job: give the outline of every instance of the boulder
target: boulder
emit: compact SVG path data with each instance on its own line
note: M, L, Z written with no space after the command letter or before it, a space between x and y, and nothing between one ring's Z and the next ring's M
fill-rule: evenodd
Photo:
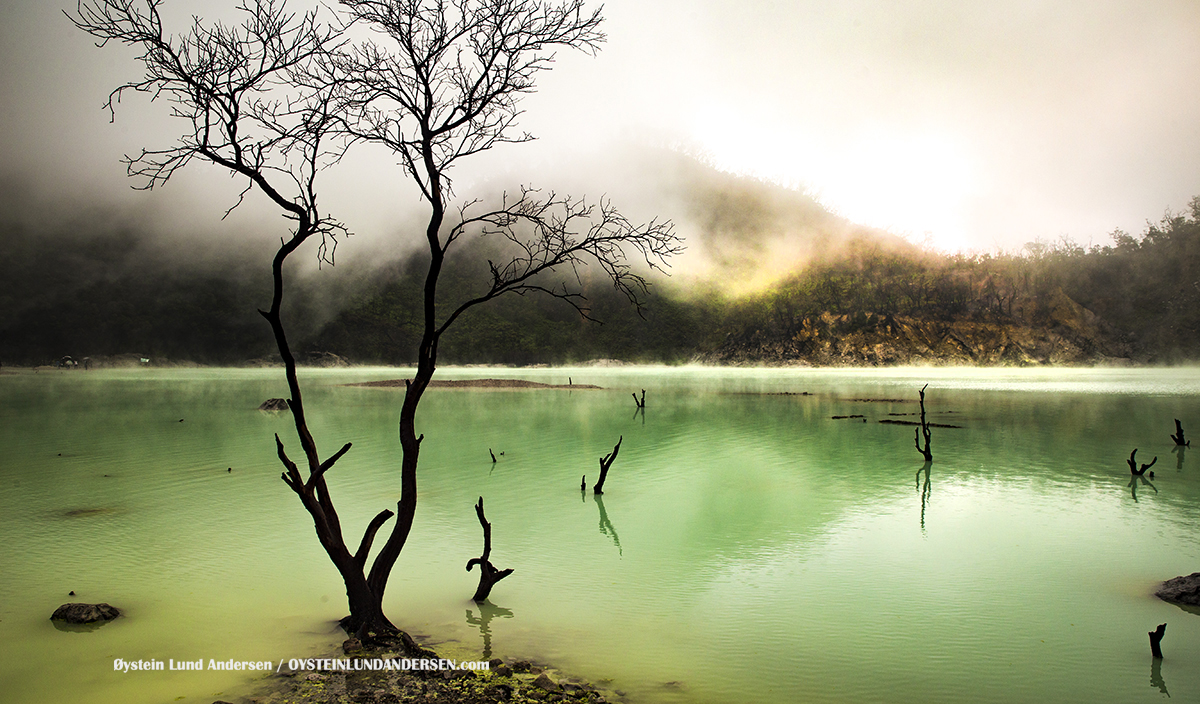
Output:
M257 409L261 411L283 411L290 410L286 400L281 398L271 398L262 403Z
M58 620L73 624L87 624L112 620L120 616L120 610L106 603L95 604L75 603L68 603L58 607L51 617L51 620Z
M1200 606L1200 571L1186 576L1181 576L1165 581L1154 594L1161 599L1173 603L1191 606Z

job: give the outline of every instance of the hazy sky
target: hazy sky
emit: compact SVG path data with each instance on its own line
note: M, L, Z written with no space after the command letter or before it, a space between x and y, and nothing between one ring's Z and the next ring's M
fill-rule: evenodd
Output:
M607 41L598 57L562 54L554 71L541 75L539 93L525 100L523 123L540 141L488 155L485 165L530 180L558 171L614 178L637 164L627 156L648 145L686 150L720 167L808 189L841 215L950 249L1016 248L1036 237L1102 243L1115 227L1138 233L1167 209L1181 210L1200 189L1200 7L1198 0L798 0L616 0L605 3ZM112 126L99 108L110 89L137 70L127 50L97 49L66 21L55 1L8 0L0 10L0 146L3 172L64 209L94 200L183 213L214 186L227 196L238 188L208 174L192 174L160 194L130 194L120 154L171 134L159 115L165 107L130 101ZM370 175L388 159L359 161L330 188L356 205L344 218L360 229L378 228L401 209ZM166 4L203 14L217 3L170 3ZM221 210L208 204L205 217L219 217Z

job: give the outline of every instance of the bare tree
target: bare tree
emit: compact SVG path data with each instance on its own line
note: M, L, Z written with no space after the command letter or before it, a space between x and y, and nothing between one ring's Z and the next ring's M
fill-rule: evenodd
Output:
M926 416L925 403L925 390L929 384L927 384L919 391L920 403L920 427L915 430L915 448L920 452L927 463L932 462L932 454L930 448L931 435ZM924 439L924 448L921 443L922 435Z
M579 199L525 188L490 207L470 199L453 211L451 169L462 159L504 143L529 141L531 135L515 132L519 97L534 90L536 74L550 67L557 47L594 51L602 39L599 11L586 13L581 0L559 3L519 0L342 0L354 26L369 28L377 36L333 54L323 73L311 76L311 86L336 85L344 131L355 140L378 144L396 153L430 209L424 233L430 256L423 292L422 334L414 378L408 381L398 424L402 450L401 491L394 528L371 568L367 584L381 598L392 568L410 533L416 509L418 457L423 436L416 432L416 409L436 369L439 341L454 322L469 309L505 294L538 292L560 298L587 317L586 301L579 290L578 266L597 264L632 303L639 306L648 282L627 263L625 249L636 251L651 270L682 249L670 223L632 224L606 200L592 206ZM502 237L516 250L509 262L489 262L492 279L488 288L438 316L438 281L449 250L465 235ZM568 270L574 283L545 284L545 273Z
M115 118L114 105L129 90L169 102L171 114L186 124L177 145L161 149L143 149L138 156L126 156L128 174L140 180L137 187L150 190L167 182L177 171L199 157L246 179L246 192L257 189L292 221L290 236L283 238L272 262L273 291L270 309L261 312L269 323L284 365L291 398L287 399L307 467L307 479L286 453L281 438L275 437L278 455L286 470L282 476L312 516L318 538L344 580L354 626L364 623L388 625L378 601L369 588L362 568L375 533L392 512L383 512L370 523L357 551L350 553L324 475L350 448L349 442L323 461L308 427L296 365L281 318L285 284L283 266L287 258L308 241L316 241L318 256L332 263L333 249L346 228L318 210L316 178L322 166L340 158L341 149L330 149L333 122L331 92L297 88L296 73L331 49L337 33L319 26L313 12L298 17L274 0L248 0L237 7L244 15L241 26L206 25L197 17L187 33L174 37L165 32L159 10L162 0L99 0L79 3L70 21L105 44L113 40L138 48L145 72L142 78L116 87L105 106Z
M453 322L470 308L505 294L539 292L560 298L588 317L587 302L580 292L578 267L596 263L639 309L648 284L626 261L626 248L637 252L652 270L682 248L669 223L632 224L605 200L592 206L579 199L524 188L489 208L472 199L453 209L449 172L458 160L507 142L527 142L529 134L514 132L519 96L533 90L536 73L550 68L556 46L593 51L602 40L599 12L585 13L580 0L559 4L529 0L342 0L342 16L330 26L319 23L316 13L288 14L282 0L242 0L243 22L239 26L206 25L197 17L188 32L174 37L165 32L159 10L163 0L85 0L67 17L103 45L113 40L139 49L144 76L114 89L106 106L111 111L127 90L167 100L172 115L186 124L178 144L126 158L128 172L147 190L164 183L198 157L245 179L246 190L263 193L292 223L272 262L273 291L270 309L264 311L285 366L296 433L303 451L307 477L275 437L284 480L311 515L319 540L345 582L350 613L342 625L359 636L396 631L381 609L387 580L411 530L416 508L416 470L422 436L415 433L416 408L436 369L438 341ZM395 513L383 509L368 524L354 553L349 550L324 476L350 448L349 442L323 461L307 424L295 363L280 316L284 298L284 261L307 242L316 242L316 255L329 262L344 226L317 208L317 175L355 142L375 143L396 152L430 208L425 234L431 256L423 293L423 333L415 378L409 382L400 412L401 496ZM501 236L516 250L510 261L491 264L491 286L437 317L438 281L448 250L463 236ZM394 514L396 524L368 571L367 562L376 534ZM384 40L351 44L347 38L357 25L373 30ZM559 269L570 272L569 280L549 286L544 276Z

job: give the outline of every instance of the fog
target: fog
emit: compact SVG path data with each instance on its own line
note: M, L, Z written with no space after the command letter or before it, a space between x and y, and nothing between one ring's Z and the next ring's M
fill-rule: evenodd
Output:
M802 190L852 220L947 250L1015 249L1036 238L1102 242L1115 227L1134 232L1167 209L1181 210L1200 184L1200 19L1200 6L1190 0L996 3L932 0L813 2L622 0L605 3L607 41L598 56L561 52L555 70L539 76L539 91L525 100L521 126L539 137L537 143L499 147L456 174L459 196L474 188L525 183L599 195L631 180L645 182L641 151L666 148L696 156L717 167ZM113 123L100 107L114 86L137 75L133 52L113 45L100 50L69 24L56 4L17 0L0 7L0 103L4 177L24 184L55 211L133 206L166 234L237 239L250 230L278 231L281 223L252 200L226 222L219 219L241 188L216 169L196 164L158 193L132 192L119 161L122 154L172 141L175 132L164 106L133 95L121 103ZM403 250L404 217L419 204L390 157L359 150L323 180L324 202L360 236L355 248ZM167 3L167 18L183 27L189 11L213 16L213 3ZM629 209L681 219L686 213L629 195Z

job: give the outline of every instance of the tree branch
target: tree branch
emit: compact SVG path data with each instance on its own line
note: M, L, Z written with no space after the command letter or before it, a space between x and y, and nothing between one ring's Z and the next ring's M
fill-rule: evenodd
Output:
M358 549L354 556L354 561L360 570L364 567L372 545L375 535L385 522L395 515L392 511L385 509L375 516L366 529L363 536Z

